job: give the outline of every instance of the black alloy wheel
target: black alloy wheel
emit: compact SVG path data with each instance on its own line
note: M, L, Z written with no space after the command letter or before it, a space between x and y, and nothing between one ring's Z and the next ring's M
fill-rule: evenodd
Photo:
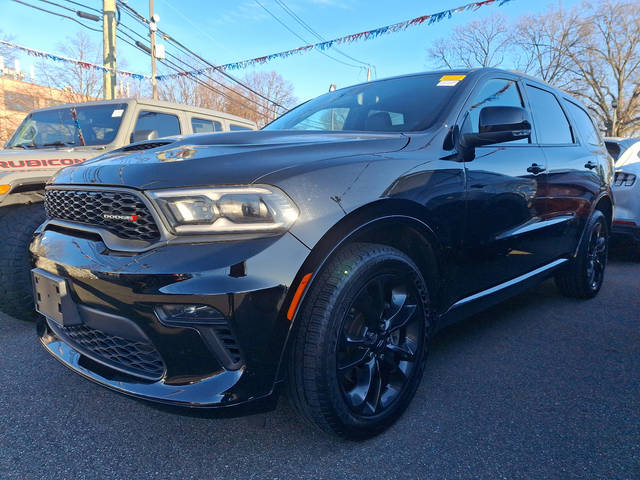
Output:
M605 232L606 226L598 221L593 227L590 233L587 254L587 268L586 270L589 287L593 290L598 290L603 281L605 268L607 260L607 238Z
M342 393L352 412L358 415L371 416L384 412L398 399L415 369L424 338L424 313L410 272L401 270L380 274L371 279L358 293L343 321L337 352L337 373Z
M559 291L565 296L577 298L592 298L598 293L602 286L604 278L608 255L609 237L609 232L607 219L601 211L595 210L587 223L583 236L576 255L556 274L555 279Z
M406 254L389 246L364 243L352 243L339 249L314 278L296 316L288 366L288 387L291 404L302 416L326 432L350 439L363 439L379 434L399 418L414 396L422 377L431 327L430 301L426 282L421 271Z

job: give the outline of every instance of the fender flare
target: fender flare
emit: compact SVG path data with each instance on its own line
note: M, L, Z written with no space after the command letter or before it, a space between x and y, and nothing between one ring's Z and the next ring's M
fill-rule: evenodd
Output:
M385 222L394 223L404 223L424 236L426 241L433 250L437 261L442 246L434 230L421 214L422 207L418 204L407 200L386 199L377 201L359 208L341 219L322 236L312 249L296 275L286 296L280 314L282 321L290 323L282 347L276 371L274 387L284 379L286 357L297 323L298 314L307 294L312 287L319 271L323 268L335 252L348 241L367 229ZM299 285L307 273L313 273L299 299L298 307L290 321L285 318L287 308L296 292L293 286ZM337 239L331 238L337 235Z

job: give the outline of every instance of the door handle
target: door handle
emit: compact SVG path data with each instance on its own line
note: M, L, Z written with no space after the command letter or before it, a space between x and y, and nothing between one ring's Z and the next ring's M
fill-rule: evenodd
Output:
M591 161L589 161L583 166L588 169L593 169L597 168L598 165L595 163Z
M527 168L527 172L531 173L535 175L545 171L547 169L543 167L538 165L537 163L533 163L530 167Z

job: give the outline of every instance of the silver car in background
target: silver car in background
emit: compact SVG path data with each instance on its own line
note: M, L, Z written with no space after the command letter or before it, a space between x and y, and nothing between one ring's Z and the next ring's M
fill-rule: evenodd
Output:
M614 217L612 228L612 234L619 239L632 243L640 259L640 138L605 138L605 143L608 151L615 161L615 175L612 188L615 202Z

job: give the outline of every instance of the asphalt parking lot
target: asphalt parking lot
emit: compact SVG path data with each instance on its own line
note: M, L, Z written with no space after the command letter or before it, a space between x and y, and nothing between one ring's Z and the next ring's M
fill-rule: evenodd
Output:
M37 342L33 324L0 315L0 479L144 479L148 478L247 479L431 478L542 479L640 479L640 264L623 258L612 258L602 292L594 301L575 301L560 297L549 280L536 289L443 331L434 342L422 385L405 416L385 434L361 444L334 440L300 422L283 399L275 412L239 418L211 419L183 417L160 411L87 382L48 356Z

